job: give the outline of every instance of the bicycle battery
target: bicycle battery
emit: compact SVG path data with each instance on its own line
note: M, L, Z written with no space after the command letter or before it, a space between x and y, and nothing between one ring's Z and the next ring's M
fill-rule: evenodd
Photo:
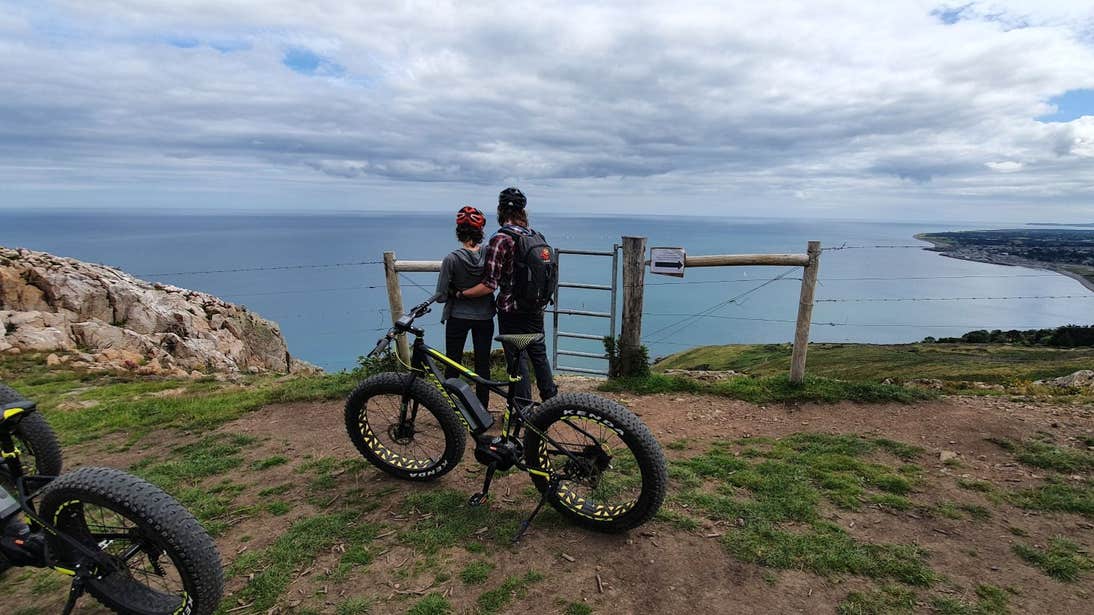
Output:
M455 403L458 411L462 414L469 426L472 433L476 435L485 431L494 424L493 416L484 408L472 389L466 382L458 378L450 378L444 382L444 387Z

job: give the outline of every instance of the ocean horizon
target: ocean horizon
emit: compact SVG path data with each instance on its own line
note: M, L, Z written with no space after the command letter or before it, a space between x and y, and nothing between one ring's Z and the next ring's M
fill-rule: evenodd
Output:
M390 324L381 260L385 250L407 260L439 260L456 246L450 212L324 212L138 213L130 210L28 211L0 210L0 245L27 248L117 267L137 277L215 294L279 323L293 355L331 370L351 368ZM557 248L608 251L625 235L647 236L649 246L683 247L691 254L804 252L808 240L819 240L826 250L821 257L811 340L821 342L902 343L984 329L1027 329L1089 322L1094 295L1073 279L1048 271L962 261L925 250L930 244L914 239L916 233L997 228L1021 228L1026 225L943 222L882 222L847 219L799 220L735 217L685 216L555 215L532 212L532 223ZM642 338L655 358L701 344L778 343L792 341L800 284L800 269L775 267L691 268L682 279L647 274ZM610 284L609 258L563 255L561 264L563 281ZM562 308L607 312L608 292L563 288ZM401 281L407 306L426 298L435 284L436 274L405 274ZM607 320L561 315L561 330L606 336ZM443 347L437 312L426 317L428 342ZM582 352L600 352L598 341L565 340L561 347ZM568 358L563 365L595 368L596 362Z

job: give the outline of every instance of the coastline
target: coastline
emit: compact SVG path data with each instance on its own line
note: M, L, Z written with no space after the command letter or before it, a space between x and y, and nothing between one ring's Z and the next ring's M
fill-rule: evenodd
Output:
M955 242L945 241L930 237L926 232L914 235L915 239L929 243L933 246L925 249L936 252L942 256L966 261L1050 271L1078 281L1087 290L1094 292L1094 277L1088 277L1052 263L1027 259L1019 257L988 255L979 254L973 255L961 253L961 247Z

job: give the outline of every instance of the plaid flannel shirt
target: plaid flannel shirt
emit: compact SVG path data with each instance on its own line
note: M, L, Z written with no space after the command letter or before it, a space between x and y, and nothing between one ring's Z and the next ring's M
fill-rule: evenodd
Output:
M496 300L496 306L499 313L512 313L517 311L516 301L511 291L512 281L514 273L514 256L516 249L516 241L506 233L498 232L491 239L486 248L483 284L492 289L500 291ZM508 224L505 228L520 234L531 235L528 229Z

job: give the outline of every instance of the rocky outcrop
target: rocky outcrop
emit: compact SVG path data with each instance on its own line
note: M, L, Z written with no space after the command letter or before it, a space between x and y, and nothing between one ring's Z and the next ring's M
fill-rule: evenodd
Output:
M1038 384L1068 388L1089 388L1094 389L1094 370L1079 370L1069 375L1051 379L1038 381L1034 384Z
M178 376L200 376L207 373L260 372L292 373L318 371L315 367L291 357L277 324L208 294L141 280L113 268L28 250L0 248L0 352L16 353L26 351L58 353L50 361L99 370L106 369Z

